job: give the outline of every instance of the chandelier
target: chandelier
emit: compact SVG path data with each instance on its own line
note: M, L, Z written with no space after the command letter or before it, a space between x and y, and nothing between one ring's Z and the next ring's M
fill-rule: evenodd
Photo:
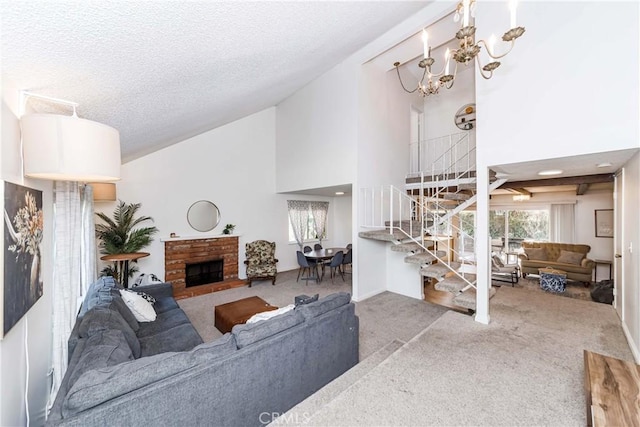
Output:
M431 49L426 28L422 32L422 38L424 49L424 57L417 65L424 70L422 77L415 88L411 90L407 89L402 81L399 70L399 62L394 63L401 86L406 92L411 93L418 91L424 97L438 93L441 86L450 89L453 85L459 63L466 65L475 58L482 78L489 79L493 76L493 71L500 66L499 59L505 56L513 49L516 39L524 34L526 28L516 25L516 0L511 0L509 3L511 28L502 36L502 40L511 44L505 53L498 55L494 49L495 43L495 36L491 36L488 41L483 40L475 41L476 28L474 24L476 0L464 0L458 4L454 16L454 22L459 22L462 15L461 27L454 36L459 42L459 48L451 50L447 48L445 55L443 69L438 73L433 72L432 67L436 60L431 55ZM492 61L483 66L480 61L481 44ZM454 58L453 73L450 73L450 61Z

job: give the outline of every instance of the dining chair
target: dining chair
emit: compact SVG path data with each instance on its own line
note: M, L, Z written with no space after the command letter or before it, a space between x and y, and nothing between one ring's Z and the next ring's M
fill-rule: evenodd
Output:
M301 251L296 251L298 264L299 264L299 269L298 276L296 281L298 282L302 273L302 280L314 280L319 283L318 267L316 263L310 263ZM312 268L315 272L315 277L312 276ZM304 277L304 271L307 270L307 277Z
M323 248L321 244L317 243L314 246L314 250L322 250Z
M352 248L352 244L350 243L346 245L346 249L351 250Z
M304 246L303 251L305 254L312 251L313 250L310 246L306 245L308 246Z
M347 266L351 267L352 265L352 251L349 247L349 250L344 255L341 267L342 269L342 274L346 273L346 268Z
M340 274L344 282L344 275L341 269L342 263L343 263L344 255L342 251L337 251L329 263L325 265L330 268L330 274L332 282L336 273L340 273Z

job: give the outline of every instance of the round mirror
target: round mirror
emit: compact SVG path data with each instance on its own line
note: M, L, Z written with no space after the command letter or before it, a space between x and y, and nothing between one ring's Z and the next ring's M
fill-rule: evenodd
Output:
M456 125L459 129L464 130L470 130L474 128L476 119L476 108L474 103L470 103L463 106L456 112L454 119Z
M218 224L220 220L220 212L216 205L209 201L204 200L200 200L191 205L187 213L187 219L190 226L196 230L202 232L212 231Z

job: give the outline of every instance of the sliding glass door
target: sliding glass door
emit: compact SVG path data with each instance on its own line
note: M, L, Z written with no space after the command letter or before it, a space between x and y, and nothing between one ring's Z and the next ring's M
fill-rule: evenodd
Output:
M514 253L521 251L521 244L524 240L549 241L549 210L545 209L527 210L491 210L489 214L489 230L492 241L492 249L498 252Z

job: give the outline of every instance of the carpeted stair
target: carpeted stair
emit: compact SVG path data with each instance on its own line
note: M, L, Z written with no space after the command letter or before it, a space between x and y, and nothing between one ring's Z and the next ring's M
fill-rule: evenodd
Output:
M390 242L400 242L408 237L402 232L398 230L393 230L393 233L390 233L388 229L378 229L360 232L359 233L359 237L369 239Z
M391 246L390 249L395 252L403 252L405 253L410 252L417 253L424 252L424 248L419 244L414 242L410 242L406 243L402 243L396 244Z
M386 360L406 343L398 339L392 341L384 347L377 351L319 390L289 410L287 414L306 414L298 419L294 417L290 419L285 416L283 419L288 420L287 424L292 424L288 421L293 421L294 425L301 424L305 424L305 420L324 408L334 399Z
M435 283L434 288L440 291L446 291L451 293L456 294L460 292L469 285L469 278L467 278L468 281L466 281L454 274L453 274Z
M423 252L411 255L404 258L405 263L417 264L420 265L432 263L437 260L437 257L443 257L447 254L443 251L435 251L436 255L427 252Z
M457 305L471 310L476 310L476 288L470 288L464 292L454 297L452 301ZM489 290L489 299L495 296L496 292L496 288L492 287Z
M448 264L450 268L449 268L443 263L439 262L423 266L420 271L421 276L426 277L438 279L442 278L453 270L457 270L461 264L457 262L453 262Z

